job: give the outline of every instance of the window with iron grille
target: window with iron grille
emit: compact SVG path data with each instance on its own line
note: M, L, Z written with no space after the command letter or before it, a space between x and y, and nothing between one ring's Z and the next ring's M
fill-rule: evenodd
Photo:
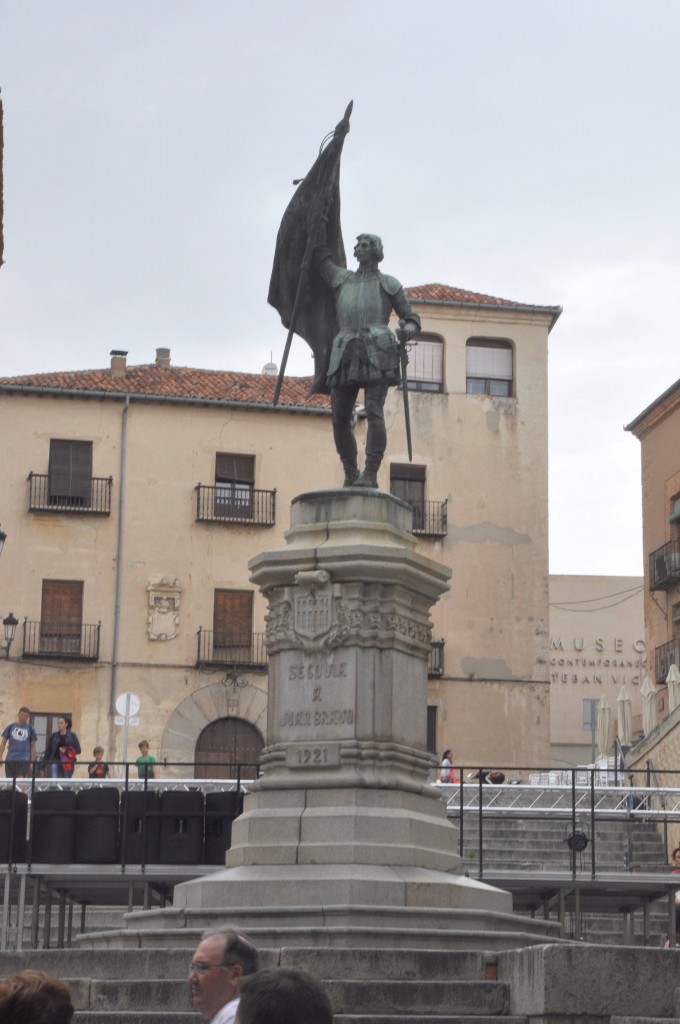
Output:
M81 644L83 596L84 581L43 580L40 625L40 649L41 653L70 654L80 654Z
M432 335L421 334L408 348L408 367L407 374L409 390L439 392L443 391L443 340Z
M466 391L470 394L479 394L497 397L510 397L513 393L513 348L510 342L504 341L474 338L468 340L466 346Z
M250 518L253 514L253 497L255 456L217 452L216 456L215 475L215 515L233 518Z
M92 441L51 439L50 446L48 473L49 504L57 507L61 505L72 507L77 506L85 508L91 504L92 480Z

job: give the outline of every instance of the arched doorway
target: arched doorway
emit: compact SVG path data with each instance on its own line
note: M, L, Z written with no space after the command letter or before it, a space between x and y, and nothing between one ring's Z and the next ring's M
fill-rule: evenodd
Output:
M195 752L195 761L204 763L195 765L195 778L235 778L240 764L242 779L252 779L256 778L256 768L264 742L259 730L249 722L241 718L225 717L210 723L201 732L196 743Z

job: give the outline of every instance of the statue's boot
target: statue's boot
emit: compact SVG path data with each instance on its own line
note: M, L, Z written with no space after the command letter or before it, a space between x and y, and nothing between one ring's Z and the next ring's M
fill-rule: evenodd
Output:
M353 486L367 488L378 489L377 474L377 469L373 469L368 466L366 466L363 472L358 477L358 478Z
M345 477L343 487L348 487L357 486L360 475L356 462L355 463L343 461L345 472Z

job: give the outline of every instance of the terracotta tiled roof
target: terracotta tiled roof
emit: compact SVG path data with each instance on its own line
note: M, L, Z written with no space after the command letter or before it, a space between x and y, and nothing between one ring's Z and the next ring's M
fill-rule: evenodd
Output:
M438 283L433 283L405 288L406 294L412 299L427 299L435 301L471 303L485 305L521 307L525 304L505 299L469 291L465 289L450 286ZM526 308L533 308L531 305Z
M104 394L123 394L161 396L169 399L210 400L267 405L271 403L276 382L275 376L181 367L150 365L127 366L124 378L114 378L109 368L103 369L32 374L0 379L0 387L40 389L56 389L75 392L98 392ZM330 407L330 399L323 395L308 395L312 377L285 377L279 401L280 405L325 409Z

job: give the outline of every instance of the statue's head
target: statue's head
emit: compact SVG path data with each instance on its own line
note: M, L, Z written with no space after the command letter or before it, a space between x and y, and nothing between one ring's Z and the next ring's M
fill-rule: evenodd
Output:
M364 243L368 242L369 246L370 259L378 263L382 261L384 257L383 246L380 237L376 235L364 233L357 236L357 243L354 250L355 257L359 259L362 252L366 253L366 248Z

